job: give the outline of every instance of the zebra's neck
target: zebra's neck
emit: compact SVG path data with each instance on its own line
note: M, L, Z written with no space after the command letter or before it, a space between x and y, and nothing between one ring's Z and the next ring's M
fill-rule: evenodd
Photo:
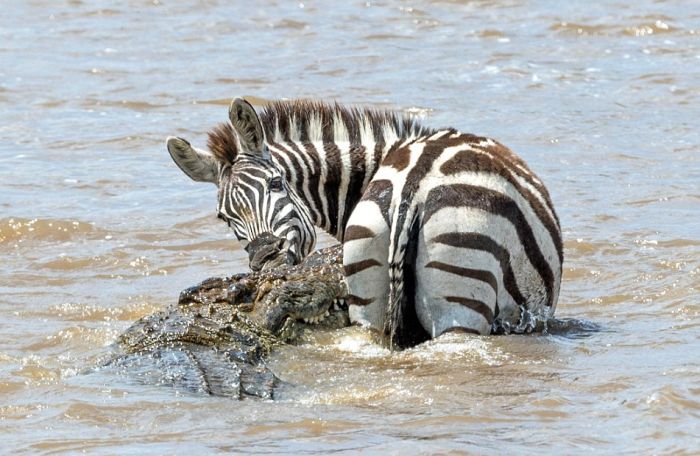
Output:
M305 201L315 225L342 241L347 219L390 147L398 141L394 138L389 144L385 143L368 142L363 144L352 144L348 142L314 142L295 142L289 141L269 143L270 149L275 160L286 172L288 180L301 199Z
M388 112L365 109L350 109L339 106L308 102L277 102L267 108L261 116L267 139L274 160L286 171L287 179L300 197L305 201L315 225L342 241L348 218L377 169L389 150L398 144L431 132L411 119L400 117Z

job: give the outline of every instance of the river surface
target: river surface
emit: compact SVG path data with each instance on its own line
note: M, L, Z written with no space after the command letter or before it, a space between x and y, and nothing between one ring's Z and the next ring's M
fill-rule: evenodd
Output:
M700 6L696 1L576 2L538 1L315 2L309 1L3 1L0 28L0 433L1 453L179 454L236 453L527 454L697 454L700 445ZM413 115L434 126L449 126L499 139L520 154L548 185L565 234L564 281L556 315L563 323L546 335L491 337L450 336L394 355L375 345L357 327L320 335L316 343L279 349L268 364L286 384L277 401L241 401L196 395L105 373L80 374L106 354L115 337L134 320L173 302L180 290L207 277L245 271L245 255L226 226L215 218L215 187L189 181L171 161L163 144L167 135L180 135L203 147L208 129L225 119L230 98L245 94L257 104L283 97L307 97L387 108Z

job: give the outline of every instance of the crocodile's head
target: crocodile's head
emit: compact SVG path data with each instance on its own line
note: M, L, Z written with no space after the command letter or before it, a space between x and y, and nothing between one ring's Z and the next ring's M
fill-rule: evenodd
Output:
M179 307L206 314L210 313L204 309L212 309L219 315L238 313L249 323L276 334L293 323L297 325L318 325L328 328L344 327L349 324L346 300L347 292L342 269L342 250L341 245L315 252L299 265L291 266L283 264L276 268L264 268L260 271L248 274L239 274L230 278L213 278L185 290L180 294ZM280 261L274 246L268 252L268 240L258 245L253 245L251 261L257 261L258 256L264 257L266 263Z
M258 283L257 294L253 301L250 317L254 323L277 334L284 327L288 327L292 321L309 325L321 325L330 328L348 326L347 307L344 297L346 293L344 280L338 280L336 268L329 267L309 271L304 274L286 274L279 277L262 278Z

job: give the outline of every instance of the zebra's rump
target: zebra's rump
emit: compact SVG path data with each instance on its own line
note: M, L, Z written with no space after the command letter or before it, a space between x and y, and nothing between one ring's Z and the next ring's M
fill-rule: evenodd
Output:
M559 223L545 187L518 157L505 147L493 140L448 130L409 142L390 151L373 179L383 191L367 191L358 209L364 211L363 216L352 217L347 231L346 265L360 262L368 255L377 257L377 249L363 253L362 235L371 239L363 222L371 212L382 214L385 219L390 241L386 251L389 282L389 290L374 290L375 296L358 295L364 302L380 300L386 310L383 320L369 323L382 328L396 345L413 338L406 331L417 331L408 321L413 314L432 338L448 330L459 329L487 335L495 319L517 324L521 308L551 313L555 307L561 279L562 247ZM368 289L365 285L355 287L354 271L352 267L346 269L350 291ZM376 205L377 211L367 211L367 205ZM376 222L369 231L378 231Z

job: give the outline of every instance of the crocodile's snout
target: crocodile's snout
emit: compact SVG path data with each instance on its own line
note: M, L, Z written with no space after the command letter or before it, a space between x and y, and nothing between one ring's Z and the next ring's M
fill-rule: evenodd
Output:
M270 269L285 265L294 265L294 256L285 248L286 240L276 236L272 233L266 232L251 241L248 247L249 257L249 265L252 271L260 271L266 269Z

